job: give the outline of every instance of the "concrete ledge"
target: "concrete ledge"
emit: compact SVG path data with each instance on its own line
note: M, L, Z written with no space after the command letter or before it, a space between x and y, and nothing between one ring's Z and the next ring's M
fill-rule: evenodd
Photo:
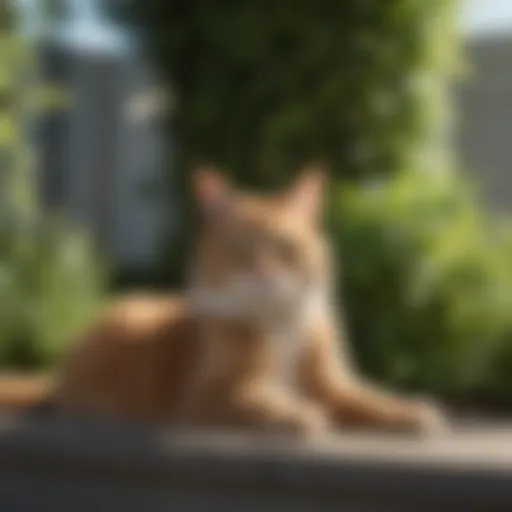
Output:
M512 428L497 426L492 428L464 426L457 433L441 439L419 440L401 437L346 434L306 443L280 438L251 437L222 433L160 432L102 422L55 419L32 421L7 421L0 427L0 511L58 510L133 511L173 510L198 511L262 510L271 511L433 511L512 510Z

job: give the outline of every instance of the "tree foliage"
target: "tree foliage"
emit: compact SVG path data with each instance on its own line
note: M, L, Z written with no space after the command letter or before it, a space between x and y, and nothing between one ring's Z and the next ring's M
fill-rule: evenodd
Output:
M9 2L4 2L0 10L0 150L0 301L2 305L0 313L0 365L19 366L38 366L55 362L72 335L87 321L101 301L105 276L90 240L86 233L72 224L46 212L37 199L37 170L33 142L41 109L54 95L45 95L38 78L37 65L32 46L16 32L14 10Z
M140 24L146 28L152 54L176 96L175 120L179 146L185 167L201 157L225 166L246 184L271 186L281 182L307 158L323 158L336 176L355 177L386 174L400 168L417 167L419 154L439 145L440 125L445 122L442 84L455 59L452 19L454 1L404 0L350 0L335 3L330 0L287 2L241 0L236 2L159 0L150 2L132 2Z

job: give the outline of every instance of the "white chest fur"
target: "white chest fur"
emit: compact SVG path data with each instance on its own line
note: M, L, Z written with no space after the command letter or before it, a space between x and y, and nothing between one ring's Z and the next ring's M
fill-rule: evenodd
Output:
M327 294L323 287L310 290L294 300L285 308L277 311L268 301L246 300L230 290L213 290L200 286L194 288L189 295L191 307L200 313L216 317L233 318L247 317L258 324L262 330L263 336L271 354L271 379L281 386L292 388L296 386L300 360L306 345L308 328L318 315L325 313L327 306Z
M279 325L268 326L264 331L264 337L269 346L271 357L270 377L273 382L282 387L294 389L297 385L297 381L300 361L305 348L307 326L302 319L293 319Z
M271 378L277 383L291 391L296 387L300 363L307 348L308 337L312 325L319 316L326 314L327 308L327 298L324 290L320 289L311 292L301 298L296 307L288 316L275 323L270 322L266 327L265 334L275 361Z

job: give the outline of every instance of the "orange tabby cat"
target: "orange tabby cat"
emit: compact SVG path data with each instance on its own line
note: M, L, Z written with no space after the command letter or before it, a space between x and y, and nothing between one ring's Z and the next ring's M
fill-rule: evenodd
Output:
M397 397L367 384L351 369L346 351L338 339L329 288L332 278L326 243L319 227L323 183L322 174L314 171L305 172L295 185L285 192L266 197L252 196L233 191L215 171L202 170L195 175L196 199L203 215L203 227L192 268L193 272L188 292L184 297L134 296L116 305L99 320L69 355L55 398L62 409L151 422L265 428L297 433L320 432L331 426L362 425L423 432L442 426L442 415L431 405Z

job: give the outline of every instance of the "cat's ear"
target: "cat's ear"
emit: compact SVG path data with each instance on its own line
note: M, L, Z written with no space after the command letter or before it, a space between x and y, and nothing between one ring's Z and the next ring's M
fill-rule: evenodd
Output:
M215 167L202 165L194 170L193 183L193 187L196 201L201 212L208 218L217 218L223 215L227 210L229 206L231 198L231 188L221 174Z
M303 168L298 177L286 193L287 199L290 205L296 209L297 213L305 217L306 220L315 222L321 217L326 181L326 172L322 166L316 164L312 164Z

